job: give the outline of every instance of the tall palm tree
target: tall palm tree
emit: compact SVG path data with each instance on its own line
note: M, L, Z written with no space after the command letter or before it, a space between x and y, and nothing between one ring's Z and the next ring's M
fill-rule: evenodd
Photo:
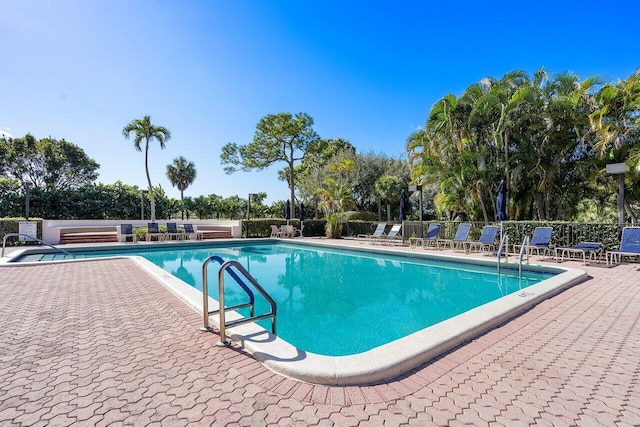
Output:
M162 126L156 126L151 123L150 116L146 115L141 119L136 119L131 121L123 128L122 132L125 138L129 139L131 133L135 133L134 142L134 146L138 151L142 151L141 144L144 140L145 144L145 167L148 184L148 188L151 206L151 221L155 223L155 204L153 187L151 182L148 165L148 160L149 142L155 138L159 143L162 150L165 148L165 142L171 138L171 132L166 128Z
M178 188L180 192L182 211L182 218L184 221L184 214L183 193L194 181L197 175L195 166L193 162L189 161L182 156L181 156L173 160L173 164L167 165L166 175L173 186Z

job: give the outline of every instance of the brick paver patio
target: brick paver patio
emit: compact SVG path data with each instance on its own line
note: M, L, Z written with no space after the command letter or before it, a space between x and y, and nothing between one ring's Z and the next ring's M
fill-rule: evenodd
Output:
M122 259L60 264L0 268L0 425L34 426L95 425L158 425L323 426L439 425L510 426L527 425L640 426L640 265L630 264L607 268L601 265L584 267L575 262L563 264L585 269L593 278L544 302L510 322L405 375L383 384L361 387L333 387L308 385L272 373L237 348L217 348L217 334L200 332L201 317L130 260Z

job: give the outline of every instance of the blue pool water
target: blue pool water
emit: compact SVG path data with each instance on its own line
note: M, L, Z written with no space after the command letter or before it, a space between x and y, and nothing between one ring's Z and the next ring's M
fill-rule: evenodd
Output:
M117 254L140 255L198 289L202 290L202 265L206 258L212 255L240 262L277 302L277 334L283 339L303 350L330 356L357 354L387 343L534 284L552 276L552 273L525 271L520 279L517 271L502 269L500 276L493 267L337 249L329 249L283 243L259 244L239 244L225 247L149 249L145 250L107 251L75 256L80 257L111 256ZM227 306L246 301L246 295L228 277L225 295ZM218 263L209 263L209 295L218 300L217 278ZM269 309L256 293L256 314L263 313ZM39 255L31 255L20 260L27 261L43 258ZM269 330L271 322L265 321L262 326ZM46 258L60 258L60 255L50 255Z

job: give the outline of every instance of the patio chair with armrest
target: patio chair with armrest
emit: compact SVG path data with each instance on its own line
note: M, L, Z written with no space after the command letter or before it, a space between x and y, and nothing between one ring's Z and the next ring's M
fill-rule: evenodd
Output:
M280 229L280 237L285 238L293 238L295 233L293 225L282 225Z
M133 232L133 228L132 224L121 224L120 231L120 237L121 235L120 241L125 242L130 238L133 243L137 243L137 237L135 233Z
M149 222L151 223L148 223L146 240L151 242L154 237L155 237L157 241L159 241L163 240L163 233L160 233L158 223L154 222Z
M553 230L553 227L536 227L533 233L529 243L527 247L528 255L532 257L534 250L538 256L543 259L545 254L550 255L551 250L550 247ZM519 245L515 245L513 246L515 254L518 254L522 246L521 244Z
M453 239L438 239L437 243L439 248L441 244L443 249L446 249L447 246L451 246L451 249L454 250L459 247L464 245L468 238L472 225L471 223L461 223L459 226Z
M607 266L614 263L621 263L623 257L640 257L640 227L626 227L623 229L619 250L606 251Z
M166 234L167 240L171 240L175 237L175 240L182 240L183 234L179 232L177 228L177 224L173 222L169 222L168 224L167 222L167 232Z
M484 226L481 233L480 237L475 241L471 241L463 242L463 246L465 247L465 252L471 252L475 247L481 251L485 251L495 252L495 242L498 232L498 226Z
M279 227L276 225L270 225L271 231L270 237L273 238L277 238L281 236L281 232Z
M441 224L437 223L433 223L429 225L429 226L425 235L421 240L421 245L422 243L423 248L427 248L431 246L438 249L438 245L437 243L441 228Z
M183 225L185 233L185 237L190 240L202 240L203 236L203 234L195 230L193 224L188 223Z

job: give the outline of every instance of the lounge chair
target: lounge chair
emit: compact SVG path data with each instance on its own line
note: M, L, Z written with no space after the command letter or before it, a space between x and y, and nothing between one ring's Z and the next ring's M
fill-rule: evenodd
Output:
M440 233L441 228L441 224L437 223L433 223L429 225L426 235L421 239L421 243L424 248L429 248L427 247L433 246L434 248L438 248L438 237Z
M619 263L622 261L622 257L636 257L640 256L640 227L625 227L623 230L619 250L607 251L606 254L607 265L614 263Z
M539 257L543 259L545 254L550 254L550 245L553 231L553 227L536 227L531 238L527 248L527 253L530 257L533 254L534 250ZM522 245L514 245L513 248L515 253L519 253ZM542 256L540 254L542 250Z
M133 233L133 229L132 224L121 224L120 231L120 240L121 242L125 242L130 238L133 243L137 243L137 237L135 233Z
M277 238L281 236L281 232L279 227L276 225L270 225L271 230L271 234L270 237L273 238Z
M182 240L183 238L183 234L178 232L177 225L176 223L167 223L167 231L166 236L167 240L171 240L175 237L175 240Z
M358 234L356 238L361 239L361 243L363 243L367 241L372 241L376 239L378 239L382 236L385 235L386 223L384 222L379 222L373 234Z
M203 236L203 233L199 232L197 232L194 228L192 224L184 224L185 237L191 240L202 240Z
M158 242L159 241L163 240L163 233L160 233L158 223L153 222L149 222L151 223L148 223L148 227L146 239L147 241L151 241L154 236Z
M465 252L469 252L475 248L479 249L481 251L488 251L495 252L495 242L498 232L498 226L484 226L482 230L481 234L478 240L474 241L469 241L462 243L465 248Z
M394 224L389 232L385 235L383 235L376 240L382 243L394 243L399 241L402 242L402 236L400 232L402 228L402 224Z
M453 239L438 239L437 242L439 249L442 244L442 249L446 249L447 246L451 246L451 249L454 250L459 247L464 245L468 238L472 225L473 224L467 223L461 223L459 226Z
M583 259L583 264L587 265L587 256L590 261L593 260L597 260L597 256L601 249L601 243L595 242L579 242L576 246L568 247L561 247L555 248L555 254L554 258L558 261L558 256L560 253L560 257L559 261L562 262L565 256L570 258L571 254L581 254Z

